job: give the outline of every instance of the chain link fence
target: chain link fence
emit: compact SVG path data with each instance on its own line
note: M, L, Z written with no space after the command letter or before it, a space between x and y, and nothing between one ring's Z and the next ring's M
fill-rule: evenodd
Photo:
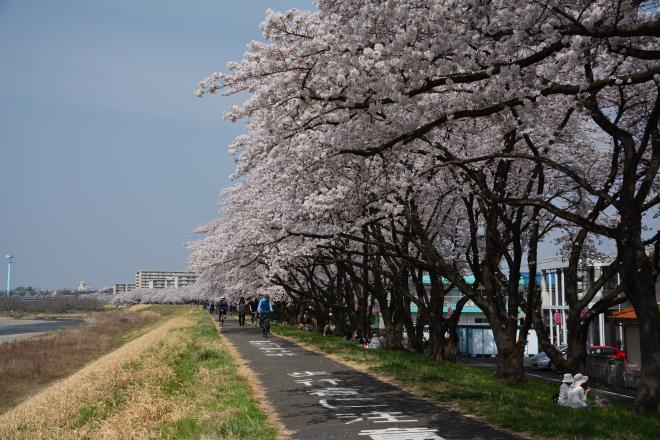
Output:
M587 356L586 365L586 374L593 381L621 388L636 388L640 380L640 370L639 366L632 364L626 364L621 360L595 356Z

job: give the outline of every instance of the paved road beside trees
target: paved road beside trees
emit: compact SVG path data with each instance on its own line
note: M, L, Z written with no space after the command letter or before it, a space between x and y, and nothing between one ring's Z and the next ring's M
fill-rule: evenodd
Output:
M221 332L235 347L263 384L267 398L271 401L281 420L288 429L295 432L294 438L321 440L329 439L396 440L479 439L520 439L515 435L495 429L484 423L480 422L416 397L360 371L350 368L281 338L271 336L264 339L258 329L247 327L240 328L237 321L227 320Z

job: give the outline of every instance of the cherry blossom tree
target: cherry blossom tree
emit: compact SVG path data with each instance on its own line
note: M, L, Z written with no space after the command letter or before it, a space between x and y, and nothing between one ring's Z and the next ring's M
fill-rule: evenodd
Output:
M622 288L640 318L643 352L641 385L636 408L659 411L660 313L656 307L653 282L658 270L644 252L646 244L658 243L658 234L644 235L644 215L657 209L660 161L658 88L660 19L637 1L607 0L576 2L559 1L433 1L319 0L319 12L269 12L262 26L266 43L252 42L244 60L202 81L196 94L249 92L250 98L241 106L230 109L226 118L248 120L248 132L231 146L238 154L238 191L246 193L235 197L221 220L194 251L193 262L237 288L242 285L240 270L257 271L264 286L278 275L281 280L339 238L368 244L365 255L379 255L392 281L411 259L429 246L401 245L400 238L423 237L419 228L415 234L398 234L412 227L405 214L405 188L438 184L438 180L424 178L446 172L459 180L454 197L468 214L456 240L467 253L461 260L438 251L431 272L447 279L482 307L494 329L503 362L498 374L520 379L519 357L522 339L516 340L515 331L519 308L525 310L524 334L529 328L537 304L517 291L523 257L535 273L537 243L557 218L578 228L578 243L591 233L613 240L617 247L616 269L622 278ZM461 281L467 267L476 275L487 296ZM579 317L584 300L577 300L572 314ZM372 201L383 203L375 212L369 212ZM397 299L406 294L392 285ZM372 263L371 280L380 269ZM400 163L412 167L412 172L403 172ZM592 165L605 171L595 176Z
M206 297L197 285L192 285L175 288L174 287L160 288L138 288L130 291L108 296L112 304L131 304L141 303L172 304L199 303Z

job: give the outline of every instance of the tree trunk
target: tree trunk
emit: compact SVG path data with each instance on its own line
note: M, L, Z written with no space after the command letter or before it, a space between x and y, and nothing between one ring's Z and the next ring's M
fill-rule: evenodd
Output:
M403 322L397 318L396 312L393 312L382 305L381 304L380 309L384 324L383 334L385 337L385 347L389 349L393 349L397 350L403 348Z
M387 323L386 321L385 326L383 333L385 337L385 348L396 350L400 350L403 346L403 327L402 323Z
M445 357L445 344L444 329L437 318L432 320L431 320L429 332L429 343L425 353L426 357L434 361L443 362L447 360Z
M451 326L447 330L447 336L449 336L445 338L444 351L444 360L448 362L456 362L456 359L458 351L458 334L455 327L451 328Z
M447 359L447 341L445 337L446 329L443 313L445 293L439 275L434 272L430 272L429 276L431 284L430 299L429 334L429 342L425 354L429 359L440 362L449 361L455 361L455 353L453 359Z
M463 297L454 305L455 309L453 313L450 317L443 317L442 308L446 291L439 286L436 286L443 294L440 301L432 302L434 312L431 317L430 322L429 346L426 352L427 357L434 360L442 362L455 362L458 351L458 335L457 330L458 324L462 310L468 300L467 296ZM432 277L432 284L434 283ZM439 307L439 314L437 311Z
M426 342L424 339L424 329L429 323L428 317L426 315L418 304L418 310L415 325L415 335L416 339L418 345L415 347L415 351L423 353L425 349Z
M423 315L420 317L421 312L418 307L418 314L416 322L413 321L412 314L410 311L410 306L411 302L408 300L404 300L403 319L408 339L409 348L416 352L420 353L424 351L423 331L424 321Z
M660 413L660 314L655 296L655 286L651 259L646 254L641 238L641 228L631 222L623 228L622 236L618 241L618 258L624 291L634 308L640 325L641 367L641 377L634 408L640 412L651 412ZM626 221L625 216L621 221Z
M514 327L513 331L505 324L492 322L491 326L498 352L497 357L497 367L495 375L499 378L511 382L520 382L524 380L524 372L523 357L516 342L516 332Z
M589 324L592 321L583 321L573 314L577 315L581 311L575 310L570 310L569 315L566 321L567 327L567 342L568 348L566 361L564 365L557 363L553 361L558 368L563 371L564 369L573 374L580 372L584 373L586 366L586 348Z
M444 323L440 323L433 320L430 326L429 343L425 353L426 357L434 361L441 362L455 362L458 349L458 336L455 328L453 329Z
M357 329L365 334L371 333L371 326L369 312L369 305L368 301L369 299L367 292L363 289L359 289L359 291L356 290L358 310L357 311Z

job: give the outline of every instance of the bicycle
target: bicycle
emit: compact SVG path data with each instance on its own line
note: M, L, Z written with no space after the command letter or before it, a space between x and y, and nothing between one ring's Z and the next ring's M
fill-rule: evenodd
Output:
M222 328L223 326L224 328L224 323L226 316L226 311L220 310L218 320Z
M270 313L266 312L262 312L260 315L261 321L261 325L262 333L263 337L267 337L270 332L270 319L269 317Z

